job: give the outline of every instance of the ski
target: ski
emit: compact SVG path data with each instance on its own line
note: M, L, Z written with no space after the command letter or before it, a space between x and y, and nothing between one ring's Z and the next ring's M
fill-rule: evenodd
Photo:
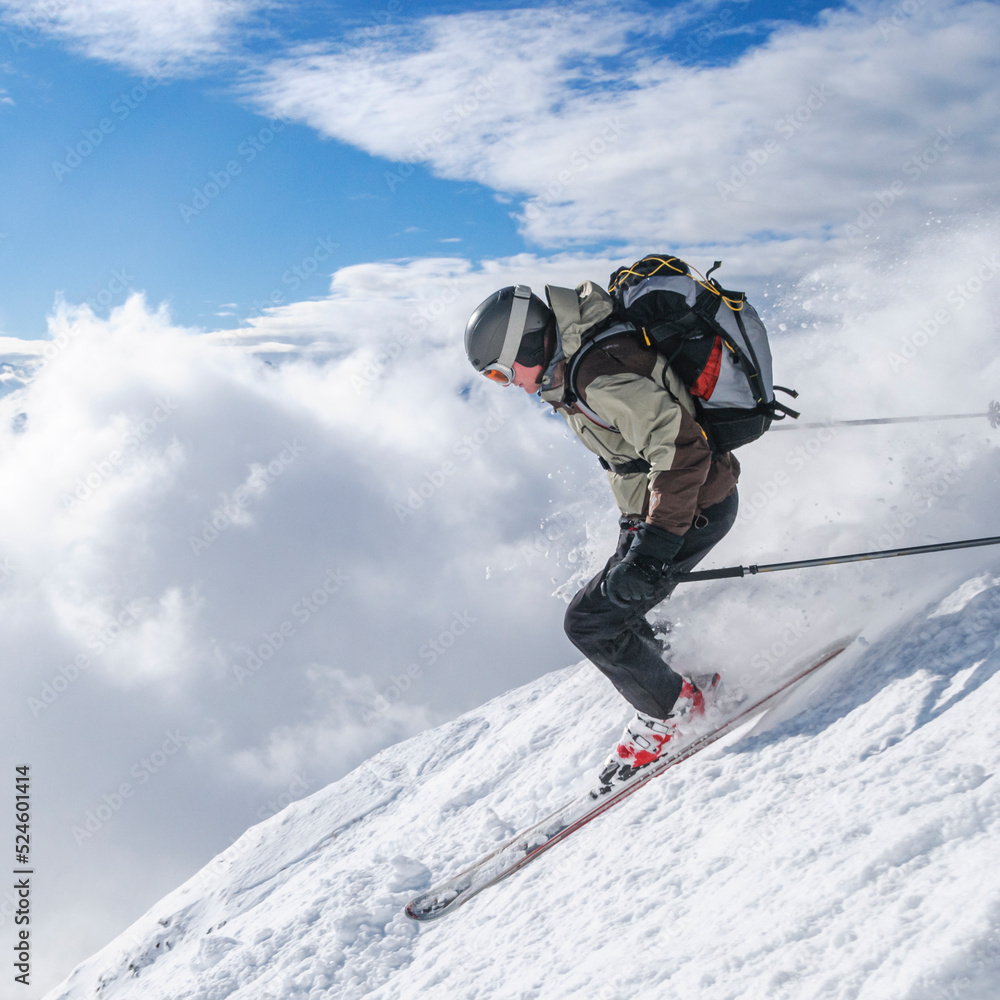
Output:
M853 641L854 637L839 641L764 696L708 731L642 769L619 788L596 798L593 792L583 793L506 842L453 877L411 900L405 907L406 915L421 922L446 916L485 889L512 875L564 839L631 795L654 778L713 744L736 729L753 721L775 707L781 697L844 652Z

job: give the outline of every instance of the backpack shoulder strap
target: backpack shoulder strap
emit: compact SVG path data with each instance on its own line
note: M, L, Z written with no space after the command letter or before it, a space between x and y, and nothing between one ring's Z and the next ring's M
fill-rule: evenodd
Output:
M563 402L576 407L593 422L606 429L616 431L616 429L597 414L580 397L576 387L576 381L581 362L598 343L624 332L637 333L635 326L627 321L619 321L594 335L584 337L580 346L570 359L565 374Z

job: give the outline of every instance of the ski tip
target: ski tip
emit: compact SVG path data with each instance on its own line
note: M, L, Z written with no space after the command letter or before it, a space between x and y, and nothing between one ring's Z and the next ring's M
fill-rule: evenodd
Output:
M462 899L462 893L451 890L441 893L439 889L437 893L419 896L407 903L404 909L405 914L412 919L419 921L427 921L443 916L457 906Z
M404 911L407 917L419 921L425 921L433 918L437 915L434 911L434 907L426 904L419 900L413 900L406 904Z

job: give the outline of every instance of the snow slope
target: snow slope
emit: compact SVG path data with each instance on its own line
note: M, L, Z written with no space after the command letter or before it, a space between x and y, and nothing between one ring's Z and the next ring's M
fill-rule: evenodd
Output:
M437 729L386 750L342 779L254 828L50 993L49 1000L275 1000L415 997L622 1000L666 997L897 1000L992 1000L1000 994L1000 808L997 718L1000 713L1000 576L994 571L943 589L931 604L863 637L828 671L737 744L706 752L665 775L520 873L441 921L419 927L401 913L406 900L567 798L604 755L625 715L620 698L588 663L552 673ZM763 678L733 666L729 677L759 688ZM784 668L810 654L803 641Z

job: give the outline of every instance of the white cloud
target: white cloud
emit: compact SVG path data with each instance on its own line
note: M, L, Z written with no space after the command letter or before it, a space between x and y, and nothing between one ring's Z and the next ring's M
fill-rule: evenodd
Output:
M637 244L738 242L767 233L800 235L815 240L844 235L881 192L895 204L866 236L909 231L941 211L974 213L977 202L992 193L1000 104L994 57L1000 42L1000 15L995 4L975 2L918 6L911 17L878 4L827 13L817 26L789 25L729 66L687 66L656 55L647 39L660 33L683 40L691 25L672 14L577 7L562 15L557 10L470 13L402 26L356 48L313 46L270 63L250 91L267 114L283 114L396 163L387 173L387 191L405 182L413 163L423 163L445 178L476 181L522 200L522 231L545 246L612 240Z
M259 746L238 751L231 756L230 765L235 773L263 787L279 787L295 775L318 774L316 761L346 761L371 756L390 743L396 742L432 726L439 716L424 705L407 703L404 691L390 702L367 677L355 677L341 669L323 666L311 666L304 671L313 691L316 707L302 720L272 729ZM414 684L420 679L410 678L403 683Z
M260 5L257 0L163 0L156 2L138 0L2 0L0 11L7 22L21 31L39 31L68 41L91 57L120 65L137 73L167 75L190 71L223 53L233 27Z

